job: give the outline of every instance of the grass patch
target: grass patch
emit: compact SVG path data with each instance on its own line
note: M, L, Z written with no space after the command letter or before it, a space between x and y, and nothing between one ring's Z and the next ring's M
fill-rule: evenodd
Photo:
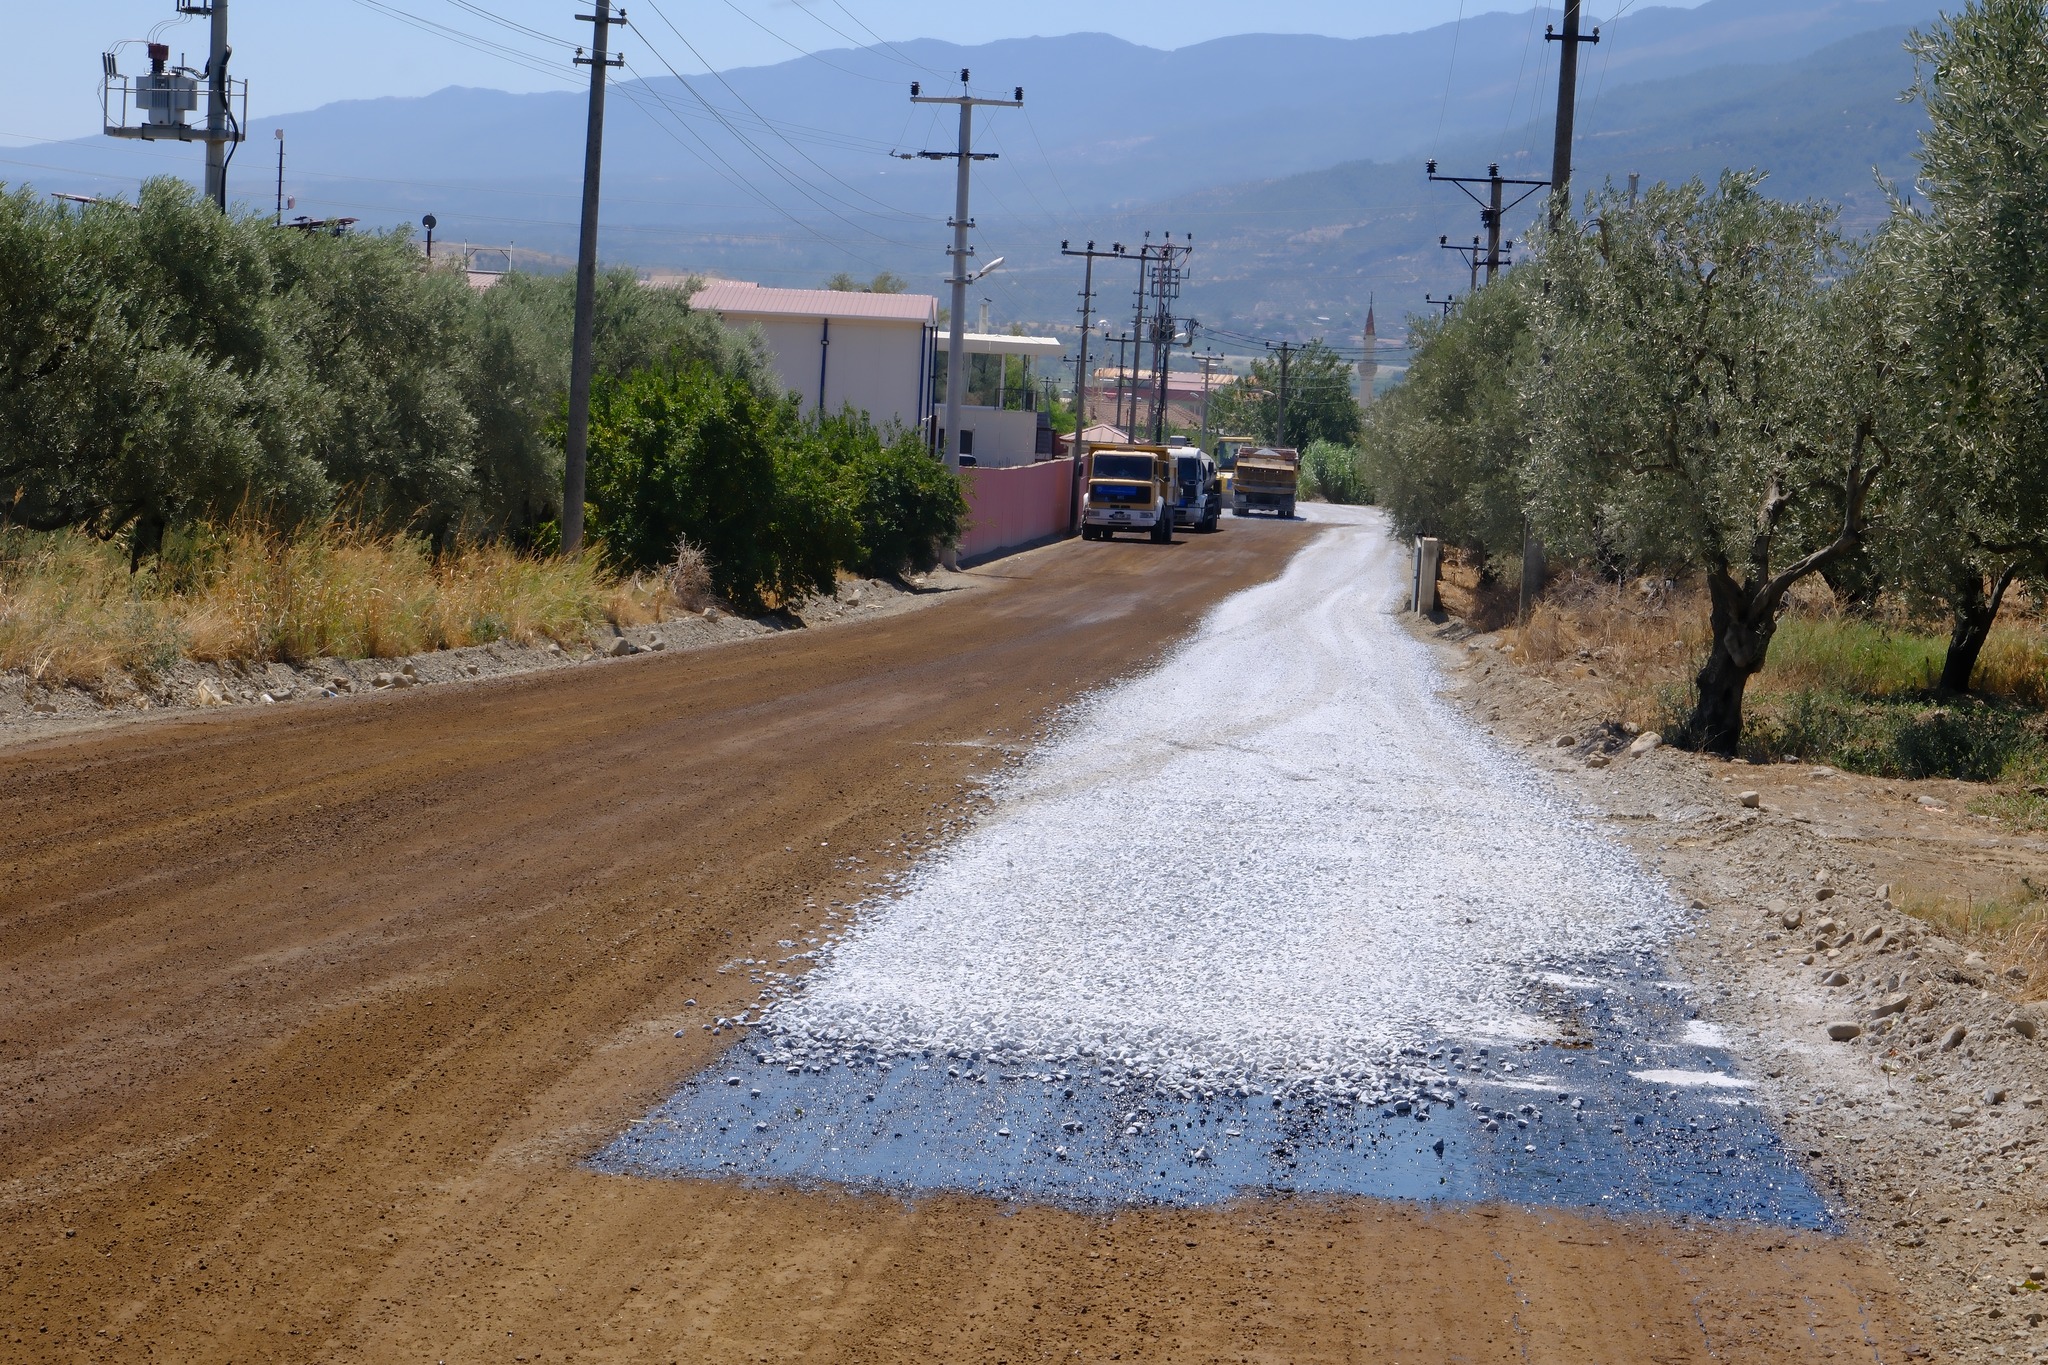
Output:
M2029 790L2001 791L1973 798L1966 805L1971 813L1993 818L2019 832L2037 832L2048 830L2048 796L2037 790Z
M1994 893L1957 895L1906 891L1899 903L1903 912L1973 946L2002 971L2016 967L2027 974L2018 984L2022 997L2037 997L2048 987L2048 890L2025 877Z
M42 684L104 687L120 676L151 679L183 659L301 662L320 657L388 657L497 641L571 640L601 621L627 625L659 620L674 600L667 581L618 580L594 556L573 560L527 556L501 545L465 545L436 557L422 539L326 523L288 534L243 522L171 537L159 562L131 575L125 549L75 532L0 531L0 668L21 669Z
M1921 699L1859 697L1841 692L1804 690L1790 693L1758 692L1746 709L1742 747L1744 756L1757 761L1797 760L1826 763L1844 770L1899 779L1952 778L1976 782L2024 781L2048 767L2048 750L2041 713L2007 703L1964 698L1934 706Z

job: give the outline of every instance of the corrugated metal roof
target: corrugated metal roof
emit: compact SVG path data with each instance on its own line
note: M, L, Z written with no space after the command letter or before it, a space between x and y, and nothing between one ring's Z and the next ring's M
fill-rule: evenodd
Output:
M731 282L717 282L706 285L691 298L691 307L739 317L788 317L894 321L930 325L936 322L937 298L919 294L880 294L851 291L783 289Z
M962 337L964 352L970 355L1019 355L1045 357L1057 357L1063 353L1065 345L1057 338L1053 337L965 332Z

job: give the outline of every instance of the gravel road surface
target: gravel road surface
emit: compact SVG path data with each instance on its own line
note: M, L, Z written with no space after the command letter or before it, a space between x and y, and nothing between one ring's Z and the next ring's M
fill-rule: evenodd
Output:
M1399 624L1404 559L1376 511L1312 507L1325 532L1274 581L1230 598L1155 669L1093 695L999 792L994 806L831 947L823 970L782 980L765 1022L719 1067L605 1156L610 1167L799 1176L1104 1202L1148 1198L1205 1203L1258 1189L1537 1201L1631 1211L1729 1212L1810 1227L1826 1223L1821 1205L1741 1091L1748 1087L1659 955L1682 916L1659 881L1526 761L1439 700L1436 662Z
M1886 1276L1853 1242L1774 1227L1606 1218L1514 1206L1283 1198L1094 1213L939 1193L915 1198L600 1173L588 1158L723 1053L734 1035L702 1026L750 1010L760 988L732 964L788 958L957 829L982 781L1038 742L1064 707L1148 670L1230 594L1276 577L1315 528L1259 522L1165 546L1071 542L985 567L989 588L904 616L584 669L301 707L219 712L22 745L0 761L0 1360L808 1360L1898 1359L1913 1337Z

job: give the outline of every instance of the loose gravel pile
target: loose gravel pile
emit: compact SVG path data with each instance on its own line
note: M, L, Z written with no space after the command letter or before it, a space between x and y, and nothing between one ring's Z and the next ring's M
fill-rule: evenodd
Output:
M1529 989L1532 977L1664 942L1679 916L1667 893L1519 758L1434 695L1442 680L1428 651L1397 627L1402 552L1376 523L1352 509L1315 509L1332 526L1274 582L1229 600L1156 670L1098 694L1006 784L980 824L926 861L892 899L868 910L817 971L771 1007L753 1043L766 1060L806 1067L931 1050L1011 1064L1086 1066L1183 1096L1272 1092L1434 1099L1445 1042L1527 1041L1556 1035Z

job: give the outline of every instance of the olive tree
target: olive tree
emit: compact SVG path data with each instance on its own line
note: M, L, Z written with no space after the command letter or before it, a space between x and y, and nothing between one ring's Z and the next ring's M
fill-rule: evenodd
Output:
M1408 319L1414 358L1403 382L1367 410L1362 441L1368 478L1403 535L1427 534L1458 544L1486 565L1490 555L1520 543L1523 517L1522 471L1527 455L1531 424L1522 392L1522 372L1535 358L1529 327L1529 301L1538 277L1528 270L1513 271L1471 295L1446 317Z
M1564 224L1540 245L1544 288L1532 299L1533 332L1544 362L1528 372L1536 423L1527 481L1539 528L1552 545L1703 575L1710 595L1711 647L1696 679L1697 698L1679 740L1728 755L1740 742L1745 685L1762 667L1787 592L1797 581L1856 551L1866 533L1872 491L1885 467L1887 377L1898 362L1879 271L1852 269L1825 206L1776 202L1760 193L1758 174L1725 173L1716 184L1657 185L1634 201L1610 188L1594 197L1591 224Z
M1913 514L1898 518L1899 550L1908 583L1949 606L1952 633L1939 684L1944 690L1965 691L2013 578L2048 574L2048 298L2048 4L2041 0L1977 0L1907 41L1919 69L1911 95L1926 107L1915 207L1896 204L1890 232L1898 241L1898 275L1914 324L1915 372L1923 390L1929 464L1909 485Z

